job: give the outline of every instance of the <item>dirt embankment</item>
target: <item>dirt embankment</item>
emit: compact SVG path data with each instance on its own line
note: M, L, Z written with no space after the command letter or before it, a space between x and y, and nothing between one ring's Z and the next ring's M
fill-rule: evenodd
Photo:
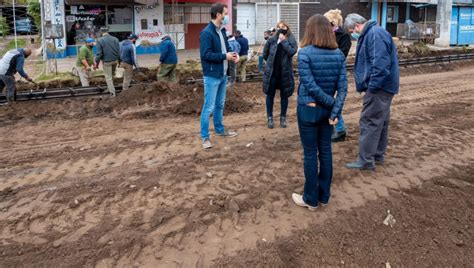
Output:
M22 119L37 119L47 117L70 118L89 118L99 116L114 116L120 118L148 118L167 117L181 115L199 115L202 108L204 91L202 86L189 86L170 84L163 82L153 82L136 85L114 98L106 96L96 97L82 97L77 99L55 100L49 100L33 102L21 102L0 109L0 122L5 122ZM227 97L225 110L226 114L238 112L248 112L253 106L253 102L244 98L241 93L234 89L227 90Z

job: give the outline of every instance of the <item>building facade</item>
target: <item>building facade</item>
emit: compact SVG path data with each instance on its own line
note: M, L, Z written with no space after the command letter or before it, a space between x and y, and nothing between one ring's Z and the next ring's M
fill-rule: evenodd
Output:
M159 44L163 35L170 35L179 49L190 49L199 47L199 32L210 22L210 6L216 2L222 2L232 8L232 0L213 1L209 0L194 0L190 1L180 0L108 0L97 2L90 0L44 0L44 14L43 19L45 25L51 24L62 25L64 37L48 41L48 56L60 58L78 55L77 51L87 37L99 38L101 27L108 27L111 35L123 40L132 32L140 37L137 43L137 54L148 54L159 53ZM229 32L233 31L231 23L227 28Z
M474 44L474 0L287 0L283 1L273 0L219 0L215 1L205 0L104 0L99 3L91 0L44 0L44 23L62 25L64 37L48 41L48 56L53 57L61 57L76 56L79 47L87 37L99 37L99 29L104 26L108 27L111 34L123 41L132 31L140 37L137 44L137 54L159 53L158 45L164 35L170 35L179 49L195 49L199 47L199 33L210 21L210 6L217 1L228 5L232 24L226 26L229 33L236 29L240 30L249 40L251 46L263 42L263 32L276 26L277 22L282 20L287 22L298 40L303 36L306 19L315 14L322 14L331 9L340 8L344 16L350 13L358 13L365 17L376 21L393 35L397 35L398 25L406 22L437 23L441 26L441 39L449 45L459 45Z

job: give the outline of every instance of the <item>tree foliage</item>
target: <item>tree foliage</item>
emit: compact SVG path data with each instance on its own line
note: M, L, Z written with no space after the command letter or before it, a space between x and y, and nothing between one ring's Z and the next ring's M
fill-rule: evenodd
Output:
M3 37L4 36L8 35L10 30L8 24L6 20L6 17L0 17L0 33Z
M40 5L39 0L28 0L27 5L27 11L29 15L33 18L35 25L39 32L42 28L41 19L41 9Z

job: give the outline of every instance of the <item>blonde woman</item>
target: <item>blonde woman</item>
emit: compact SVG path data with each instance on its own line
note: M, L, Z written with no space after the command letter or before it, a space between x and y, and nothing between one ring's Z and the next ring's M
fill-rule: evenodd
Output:
M335 10L330 10L323 15L330 21L333 31L335 34L338 47L343 53L346 58L347 57L352 45L351 37L348 33L344 31L343 26L343 18L339 9L333 9ZM340 142L345 141L346 136L346 132L345 123L342 114L338 118L338 122L333 132L332 137L332 142Z
M288 105L288 98L293 94L295 85L292 64L292 58L297 53L298 47L297 42L288 24L282 21L277 24L277 30L276 34L269 38L265 45L263 55L266 65L264 72L263 85L263 90L266 95L267 123L268 128L274 128L273 109L274 98L276 94L276 90L280 89L281 104L280 121L280 125L283 129L287 127L286 116Z

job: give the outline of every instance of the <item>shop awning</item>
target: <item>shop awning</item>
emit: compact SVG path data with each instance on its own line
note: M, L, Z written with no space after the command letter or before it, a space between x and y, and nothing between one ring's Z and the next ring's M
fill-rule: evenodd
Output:
M103 0L99 2L96 1L98 0L65 0L66 4L71 5L122 5L147 5L149 1L145 0Z
M411 6L414 6L416 8L424 8L432 6L437 6L434 4L414 4Z

